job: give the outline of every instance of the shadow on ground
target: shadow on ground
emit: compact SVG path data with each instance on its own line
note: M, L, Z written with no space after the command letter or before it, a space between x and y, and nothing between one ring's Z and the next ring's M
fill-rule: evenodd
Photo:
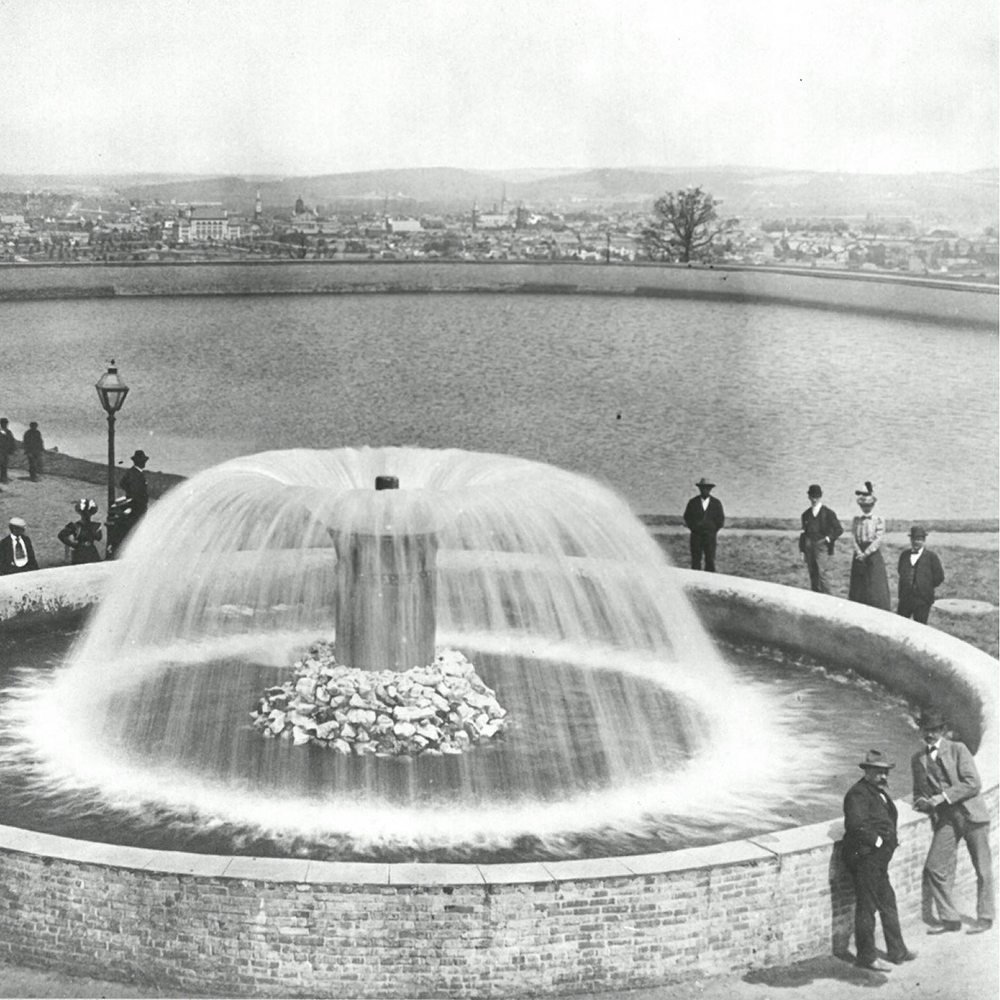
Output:
M752 985L762 985L780 989L801 989L823 979L859 988L877 988L888 983L889 974L862 969L854 965L851 957L839 958L832 956L825 956L787 966L752 971L743 976L743 982Z

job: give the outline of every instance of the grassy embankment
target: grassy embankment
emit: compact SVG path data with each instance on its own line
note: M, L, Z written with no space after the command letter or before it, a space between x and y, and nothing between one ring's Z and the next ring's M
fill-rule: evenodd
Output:
M66 554L56 535L67 522L76 518L71 504L82 496L93 497L99 504L98 520L103 520L106 506L106 466L51 452L45 456L45 473L39 483L28 482L22 453L17 454L11 468L11 482L0 491L0 524L15 514L26 518L41 568L65 564ZM808 574L797 548L797 537L793 521L737 519L737 524L751 533L721 533L717 563L719 572L801 588L808 587ZM947 579L938 592L938 597L965 598L997 604L1000 587L1000 556L996 544L971 547L968 538L996 536L996 522L945 523L928 521L930 547L940 555ZM1000 652L1000 622L996 613L956 615L935 608L929 623L997 657ZM658 540L677 566L689 564L687 532L657 534ZM850 547L839 544L833 574L835 596L846 598L850 571ZM150 471L148 475L151 498L182 481L181 477ZM889 545L885 551L891 590L895 597L895 562L904 544ZM678 518L644 518L653 530L677 523ZM889 522L889 532L905 532L906 524ZM966 536L960 545L955 529L978 534Z
M799 588L809 588L808 572L799 552L796 532L734 535L726 536L724 532L719 537L716 571L742 577L758 579ZM939 555L947 578L937 592L938 598L957 598L984 601L997 606L1000 587L1000 553L994 548L974 548L948 542L948 532L931 530L927 545ZM931 613L929 624L971 644L997 658L1000 653L1000 620L996 611L984 614L951 614L935 608ZM838 544L832 573L833 595L847 599L852 551L849 546ZM660 543L678 567L689 565L688 538L686 534L657 535ZM896 588L895 565L903 545L888 545L885 554L891 594L895 606Z

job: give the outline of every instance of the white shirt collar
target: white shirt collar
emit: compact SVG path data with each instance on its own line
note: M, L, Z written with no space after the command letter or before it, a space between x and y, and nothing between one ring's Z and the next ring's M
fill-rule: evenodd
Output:
M13 558L14 564L19 567L27 565L28 560L27 553L27 549L22 536L18 536L11 534Z

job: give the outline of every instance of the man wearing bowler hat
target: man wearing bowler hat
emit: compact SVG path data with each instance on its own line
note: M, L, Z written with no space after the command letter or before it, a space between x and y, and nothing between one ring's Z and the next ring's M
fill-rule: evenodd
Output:
M916 955L907 948L902 937L895 895L888 876L888 866L897 845L897 809L888 793L888 774L894 766L879 750L869 750L859 765L864 776L850 788L844 799L845 833L842 844L842 858L853 879L856 902L855 910L856 966L885 973L892 967L879 960L875 947L875 913L880 915L888 961L896 965L916 959Z
M897 611L899 615L926 624L935 598L935 589L944 581L945 577L939 558L935 553L925 547L927 532L921 525L914 525L909 532L910 549L900 555L898 563L898 602Z
M977 923L968 933L977 933L991 930L995 916L995 904L991 854L989 841L990 811L980 795L981 782L972 753L964 743L946 738L947 724L941 712L928 711L919 720L924 747L911 758L915 810L930 814L934 833L924 868L925 881L941 923L928 933L960 932L962 925L960 915L951 899L956 867L958 841L964 840L977 877Z
M705 570L714 573L717 536L718 531L724 526L725 520L723 504L716 498L709 495L715 484L703 477L695 484L699 491L699 495L690 499L685 508L683 519L690 532L691 567L700 571L703 557Z
M807 494L810 505L801 515L802 531L799 540L799 547L809 570L810 584L812 591L826 594L830 593L828 577L829 566L832 560L836 541L844 531L836 513L822 502L823 490L817 483L808 487Z
M135 451L131 459L132 465L124 474L120 481L120 487L130 502L134 516L136 520L145 514L148 507L148 487L144 470L149 457L140 449Z

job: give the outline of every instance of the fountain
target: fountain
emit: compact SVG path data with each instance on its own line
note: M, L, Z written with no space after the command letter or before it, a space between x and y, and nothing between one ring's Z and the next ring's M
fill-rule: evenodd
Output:
M850 902L829 859L837 824L785 830L781 815L790 797L807 797L828 763L828 736L796 728L796 710L734 674L704 629L820 654L920 700L949 704L971 746L996 750L996 684L982 672L991 659L908 621L804 591L675 572L621 499L595 481L527 460L454 451L387 448L276 452L234 460L195 476L159 502L134 534L120 564L45 573L58 605L92 583L102 596L65 668L26 683L3 707L9 762L76 813L103 808L138 825L221 830L230 845L225 856L71 840L0 827L0 887L12 904L0 911L0 936L20 942L13 957L124 978L142 968L177 986L264 995L510 995L649 983L820 954L850 923ZM318 705L328 650L356 680L357 712L379 714L361 694L382 685L396 708L433 707L429 670L467 662L504 710L505 725L451 753L426 742L403 753L379 752L374 724L363 716L369 752L265 735L250 720L263 692L278 691L298 658ZM928 841L926 820L903 807L905 845L895 863L918 871ZM666 830L679 843L703 843L708 824L717 832L713 846L652 854L646 846ZM17 580L14 608L30 616L32 581ZM415 671L422 694L404 705L395 690ZM179 927L188 935L183 962L166 956ZM27 870L35 903L23 910L18 881ZM77 898L86 899L88 920L71 920ZM901 906L913 905L915 888L900 888ZM267 857L238 848L267 843ZM983 771L995 799L996 770ZM107 938L124 958L107 960Z
M138 817L169 811L172 827L230 824L273 843L275 854L299 849L324 858L518 859L517 843L538 843L533 856L577 857L586 838L622 844L668 831L679 843L704 838L706 822L727 833L777 822L789 794L780 761L794 753L799 762L796 795L803 798L823 769L825 736L795 734L791 709L735 678L707 637L655 541L616 495L592 480L535 462L479 453L388 448L274 452L234 460L199 474L159 502L132 538L115 580L64 670L16 703L25 742L17 756L39 761L38 778L46 787ZM463 686L469 702L452 701L455 657L473 667ZM334 689L334 672L361 671L346 688Z

